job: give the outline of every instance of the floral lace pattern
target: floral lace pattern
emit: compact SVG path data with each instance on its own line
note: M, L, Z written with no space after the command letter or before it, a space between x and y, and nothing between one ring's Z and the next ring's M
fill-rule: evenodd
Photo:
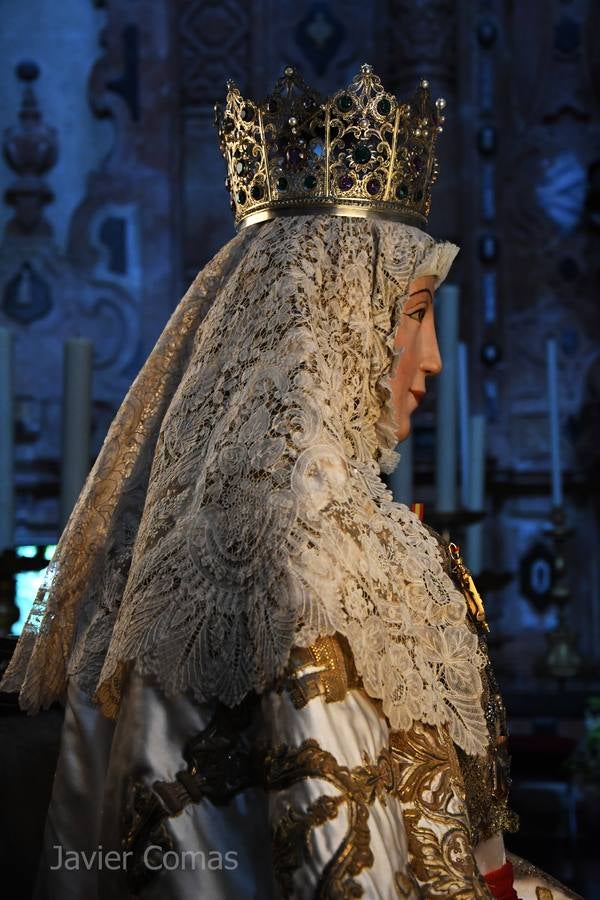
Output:
M284 670L292 645L309 646L320 636L338 631L348 639L367 692L380 700L393 728L408 729L414 720L447 725L451 738L468 753L485 753L488 738L480 699L483 658L465 620L465 601L443 569L437 543L411 511L394 501L379 473L395 464L392 410L386 380L391 365L394 335L411 280L424 273L443 280L458 248L437 243L418 229L397 223L322 215L279 218L245 230L227 244L200 274L182 300L120 408L64 533L1 687L21 691L20 704L33 711L61 694L70 676L112 716L119 705L122 670L130 661L171 695L189 689L199 701L215 698L234 706L252 689L262 693Z

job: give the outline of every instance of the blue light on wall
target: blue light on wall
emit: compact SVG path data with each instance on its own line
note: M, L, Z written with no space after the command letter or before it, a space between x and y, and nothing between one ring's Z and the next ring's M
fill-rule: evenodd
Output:
M569 150L557 154L553 158L543 159L541 177L536 189L537 201L548 217L565 233L572 231L578 224L582 216L587 182L586 173L581 162L573 151Z

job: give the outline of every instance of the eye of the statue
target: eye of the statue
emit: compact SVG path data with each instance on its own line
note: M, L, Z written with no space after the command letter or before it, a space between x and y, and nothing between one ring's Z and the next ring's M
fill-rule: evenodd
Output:
M411 299L420 295L417 306L409 311L405 311L404 315L421 323L425 316L430 302L433 302L433 293L427 288L422 288L409 294L409 303Z
M425 316L426 312L426 306L421 306L416 309L412 311L404 314L407 316L418 321L420 323L422 322Z

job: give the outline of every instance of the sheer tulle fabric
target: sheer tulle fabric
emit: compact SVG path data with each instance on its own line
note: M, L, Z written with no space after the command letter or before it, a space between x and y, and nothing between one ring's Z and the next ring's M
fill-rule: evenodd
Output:
M379 474L397 463L388 377L396 327L412 279L430 273L442 282L458 248L435 241L416 228L394 223L323 215L280 218L242 231L202 270L178 306L120 408L61 539L1 687L20 691L20 704L31 712L63 696L70 677L112 717L119 706L123 668L130 662L172 696L189 689L198 701L217 698L233 706L252 690L262 692L284 668L293 644L310 645L319 635L338 631L348 638L368 694L380 700L393 728L407 729L415 719L448 726L452 738L468 753L484 753L488 738L480 701L482 656L466 623L464 599L443 570L436 542L408 508L395 502Z

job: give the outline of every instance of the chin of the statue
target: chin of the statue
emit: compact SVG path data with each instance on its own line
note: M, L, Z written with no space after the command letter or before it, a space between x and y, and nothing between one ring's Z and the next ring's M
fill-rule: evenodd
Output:
M395 434L399 443L403 442L411 433L411 424L410 419L407 415L396 431Z

